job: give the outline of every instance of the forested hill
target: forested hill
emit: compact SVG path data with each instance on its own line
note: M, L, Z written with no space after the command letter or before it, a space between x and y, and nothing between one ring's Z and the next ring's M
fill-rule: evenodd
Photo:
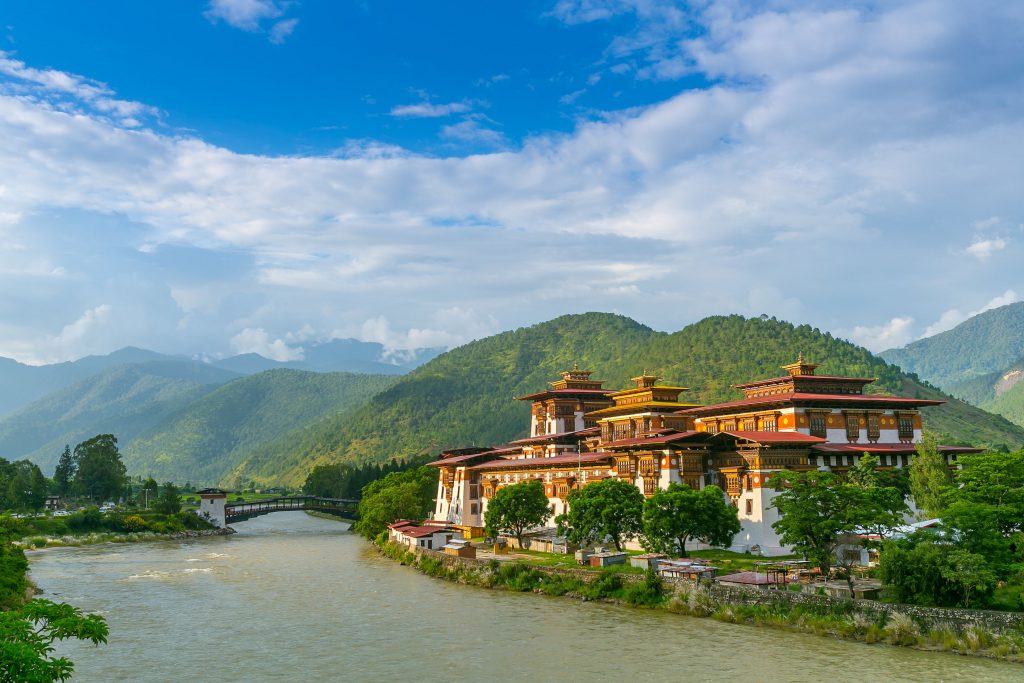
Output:
M283 438L287 443L296 443L298 436L291 434L328 415L335 415L362 403L394 382L394 376L342 373L320 373L283 369L275 369L238 379L217 388L185 406L126 443L122 448L128 471L133 474L150 475L158 479L207 485L223 480L257 445Z
M1024 301L990 310L975 316L948 331L916 341L902 348L885 351L880 354L882 358L948 391L953 391L956 384L992 373L1001 373L1024 358Z
M657 332L623 316L600 313L564 316L548 322L483 339L445 353L407 375L348 415L325 419L294 443L279 441L259 449L239 464L234 478L299 483L313 465L326 462L369 462L437 453L441 448L496 443L525 436L530 406L512 397L541 390L574 362L590 370L610 388L626 387L630 378L646 368L666 381L693 388L683 398L705 403L729 400L742 395L730 385L780 375L779 365L793 361L799 352L821 365L819 373L879 377L871 390L932 397L940 392L917 383L866 350L805 325L796 326L770 318L710 317L672 334ZM953 399L948 405L926 411L926 426L972 444L1024 446L1024 429Z
M29 458L46 471L52 471L65 444L75 444L100 433L115 433L123 443L237 375L233 373L198 362L174 359L116 365L35 401L0 422L0 456L10 460Z

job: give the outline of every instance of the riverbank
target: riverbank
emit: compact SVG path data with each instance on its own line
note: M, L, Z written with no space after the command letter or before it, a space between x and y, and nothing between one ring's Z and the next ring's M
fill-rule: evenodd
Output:
M221 529L187 530L162 533L148 531L131 533L99 532L92 532L85 534L54 537L39 536L12 541L12 544L21 548L28 553L52 548L88 546L105 543L138 543L152 541L172 540L229 535L236 532L229 527Z
M961 609L931 608L754 589L727 588L714 584L695 584L686 580L664 581L651 572L641 575L610 571L599 572L529 565L519 562L482 561L460 558L425 549L413 550L390 542L374 543L382 554L427 575L460 584L519 592L526 592L656 610L732 623L765 626L865 643L880 643L928 651L943 651L1020 663L1024 661L1024 614Z

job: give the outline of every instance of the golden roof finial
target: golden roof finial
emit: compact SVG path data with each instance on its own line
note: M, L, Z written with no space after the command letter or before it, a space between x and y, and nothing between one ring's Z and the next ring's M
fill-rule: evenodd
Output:
M578 363L575 361L574 361L572 369L575 372L579 371Z

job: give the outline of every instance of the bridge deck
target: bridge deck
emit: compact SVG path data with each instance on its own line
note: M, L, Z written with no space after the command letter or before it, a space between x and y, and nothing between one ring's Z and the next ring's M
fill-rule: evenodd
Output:
M280 511L313 510L337 514L354 515L359 500L347 499L336 499L313 496L286 496L256 501L230 503L225 505L225 516L228 521L239 521L261 515Z

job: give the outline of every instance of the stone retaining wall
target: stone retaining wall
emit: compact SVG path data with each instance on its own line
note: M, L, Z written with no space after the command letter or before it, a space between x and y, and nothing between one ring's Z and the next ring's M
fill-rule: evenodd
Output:
M894 613L907 614L924 625L949 624L960 630L973 624L995 633L1013 629L1024 629L1024 613L954 608L946 608L886 603L870 600L854 600L782 590L768 590L751 587L725 586L715 583L706 584L715 600L725 604L760 605L812 605L828 608L851 608L872 617L888 616ZM448 555L440 551L417 548L414 553L439 559L446 567L471 568L480 571L490 571L491 560L464 558ZM571 576L585 582L594 581L602 572L583 569L534 566L539 572L555 575ZM695 585L685 578L663 579L663 584L673 593L688 593ZM644 580L644 575L633 573L619 573L623 583L636 583Z

